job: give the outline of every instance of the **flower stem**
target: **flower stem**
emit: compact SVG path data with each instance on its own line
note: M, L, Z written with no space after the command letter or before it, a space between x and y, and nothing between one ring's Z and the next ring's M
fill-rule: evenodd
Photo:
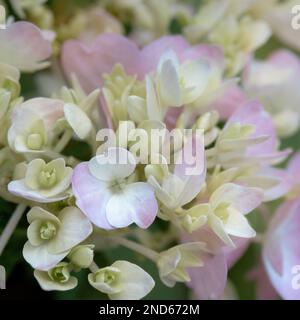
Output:
M93 261L89 267L90 271L93 273L97 272L99 269L98 265Z
M140 244L124 238L119 237L118 237L111 238L113 242L114 242L125 247L138 253L142 255L155 262L156 262L157 259L159 254L155 251Z
M2 255L3 251L6 246L16 227L26 209L27 205L23 203L20 203L16 208L9 221L3 231L0 238L0 256Z
M59 141L58 142L54 149L54 152L61 153L59 152L63 151L72 138L73 134L72 130L66 130Z

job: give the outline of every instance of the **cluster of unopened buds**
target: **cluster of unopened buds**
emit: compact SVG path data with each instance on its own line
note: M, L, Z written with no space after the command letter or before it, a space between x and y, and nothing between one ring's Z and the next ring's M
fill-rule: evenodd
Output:
M293 284L294 266L300 265L300 155L286 145L280 148L280 140L296 136L300 126L300 59L288 49L277 50L264 60L254 59L255 51L266 44L272 34L294 49L300 49L300 31L293 30L288 19L292 3L288 1L204 1L198 9L185 1L126 0L100 1L86 7L74 9L69 17L62 20L47 1L11 1L9 6L22 21L15 22L12 16L7 19L5 28L0 30L0 196L3 201L16 204L16 209L0 232L0 256L5 255L5 248L19 221L28 217L27 242L23 245L23 257L34 270L33 274L42 289L62 291L74 289L78 284L78 276L83 269L89 270L84 276L92 287L113 299L142 299L154 290L157 280L170 288L179 282L187 284L195 299L218 299L236 297L227 272L254 242L261 245L261 258L254 262L255 269L246 276L257 282L257 298L272 298L278 295L286 299L300 299L300 292ZM104 254L122 246L137 254L117 257L109 264L96 257L100 253ZM23 97L20 74L24 72L34 73L35 89ZM156 278L139 266L141 256L155 264L159 274ZM172 25L176 27L177 35L170 34Z

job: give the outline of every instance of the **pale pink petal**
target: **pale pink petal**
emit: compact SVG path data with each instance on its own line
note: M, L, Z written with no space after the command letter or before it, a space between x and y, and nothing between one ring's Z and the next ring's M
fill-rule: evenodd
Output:
M288 166L287 170L291 177L295 182L299 183L300 179L300 151L293 156L288 165Z
M176 123L178 119L178 118L183 112L183 107L179 107L175 108L169 108L166 114L164 121L168 130L172 130L176 127Z
M232 84L232 85L228 87L222 95L213 103L212 107L218 111L222 119L227 119L240 107L246 102L246 98L244 93L243 92L236 84Z
M261 176L269 177L272 179L278 179L278 184L264 191L264 201L272 201L280 198L287 194L288 192L291 188L293 184L292 185L292 180L287 170L271 167L264 167L261 172Z
M293 15L291 11L293 3L298 4L296 1L285 1L280 5L274 6L274 9L268 11L264 17L271 27L273 32L282 42L295 49L300 51L300 37L299 30L293 28L291 24L292 22Z
M33 24L26 22L17 22L11 24L5 30L1 30L0 35L1 50L0 51L0 61L14 66L22 71L29 72L38 70L49 66L48 62L44 62L44 60L48 59L52 53L51 42L46 39L45 38L40 30Z
M134 42L123 36L115 34L102 34L90 45L85 44L81 41L77 40L70 40L65 43L62 49L62 63L65 73L69 78L73 73L77 76L81 84L86 91L90 92L97 88L102 86L103 82L102 75L105 73L110 73L113 67L118 63L122 64L126 72L129 74L141 76L142 75L139 68L140 51Z
M181 36L165 36L154 41L148 45L143 48L141 52L140 63L141 63L142 75L144 75L155 70L156 69L161 56L165 51L171 50L175 52L178 57L180 61L182 61L181 56L183 59L182 53L190 47L186 40Z
M213 194L210 201L216 206L221 203L228 203L240 213L246 214L257 208L262 202L263 198L263 193L261 189L255 188L246 187L231 183L227 183L218 188Z
M108 202L112 195L108 188L106 183L92 176L88 168L88 163L84 162L75 167L73 173L72 182L72 186L73 192L76 198L76 204L81 210L89 219L93 223L97 226L104 229L109 230L114 228L107 222L106 213L106 207Z
M261 300L276 300L279 298L277 293L271 283L265 270L262 263L260 262L258 266L257 266L247 274L247 279L251 280L249 281L254 281L256 286L256 299Z
M57 120L64 116L64 102L60 100L47 98L33 98L26 101L20 105L19 109L15 109L16 114L13 114L13 121L17 117L22 118L21 114L18 117L18 112L22 112L26 113L27 110L30 110L34 112L44 121L46 129L51 129L56 124Z
M292 52L288 50L284 49L281 49L274 52L269 56L268 61L279 68L286 69L290 69L293 73L294 74L300 74L300 61L298 57Z
M231 236L232 239L236 247L235 248L226 246L223 248L223 252L225 255L227 263L229 269L241 258L248 248L250 244L250 240L246 238L240 238Z
M183 52L183 53L180 57L182 61L189 60L196 60L202 58L210 61L211 62L220 69L224 69L224 55L221 47L213 45L206 44L202 44L192 47L191 47Z
M295 266L299 268L300 254L299 244L300 224L300 199L297 200L286 202L279 208L272 220L265 241L263 251L263 259L266 270L273 285L282 298L300 300L300 292L297 288L297 284L299 283L299 271L295 270Z
M156 216L158 209L158 205L155 197L153 188L149 184L141 182L137 182L129 185L125 187L123 191L112 196L108 203L107 202L106 213L107 219L111 225L117 228L121 228L126 227L132 223L136 223L140 227L145 229L149 227L153 222Z
M253 135L254 137L263 136L269 136L269 139L263 143L251 148L256 150L259 155L259 151L264 151L263 155L266 151L273 152L276 146L276 134L274 126L271 118L260 103L255 101L249 101L244 104L231 116L226 125L227 126L234 123L241 123L243 126L248 124L256 126L256 129Z
M206 163L204 149L204 139L202 135L200 136L194 136L184 143L183 149L176 159L176 163L174 171L174 174L183 181L184 187L179 197L178 201L181 206L193 200L200 191L205 179L206 175Z
M236 248L224 246L224 243L208 228L205 227L200 229L192 234L183 234L181 237L183 243L193 241L202 241L206 243L208 251L212 254L204 254L204 267L198 268L190 268L189 273L191 280L187 285L192 289L198 299L220 299L223 295L227 279L227 273L229 268L231 268L244 253L248 247L250 241L247 239L232 237L234 243Z
M192 288L195 295L199 300L216 299L220 299L223 295L227 280L227 263L223 252L215 255L211 255L207 254L204 258L204 266L197 268L190 268L189 273L191 281L186 284L191 288Z
M262 161L260 162L268 163L271 161L281 161L290 154L290 150L280 151L276 151L277 145L277 141L275 128L272 120L269 114L265 111L263 107L259 102L255 101L249 101L244 104L238 109L236 110L226 123L226 127L234 123L239 123L243 125L255 125L255 131L252 135L253 138L263 136L268 136L268 138L265 142L252 146L247 149L247 155L251 157L256 157Z

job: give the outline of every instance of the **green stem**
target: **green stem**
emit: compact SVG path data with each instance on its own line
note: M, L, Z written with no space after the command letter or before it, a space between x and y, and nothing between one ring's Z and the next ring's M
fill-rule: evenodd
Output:
M125 247L138 253L142 255L155 262L156 262L157 259L159 254L155 251L140 244L124 238L119 237L118 237L111 238L113 242L114 242Z
M16 207L16 208L9 221L3 231L0 238L0 256L2 255L3 251L5 248L15 229L19 222L27 206L26 204L22 203Z
M93 261L91 265L90 264L89 268L92 273L96 273L99 269L98 265Z
M58 142L53 151L59 153L63 151L72 138L73 136L73 131L71 130L66 130L61 138Z

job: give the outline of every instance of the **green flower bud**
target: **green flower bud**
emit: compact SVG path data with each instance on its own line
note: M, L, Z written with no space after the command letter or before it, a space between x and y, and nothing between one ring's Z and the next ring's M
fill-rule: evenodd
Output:
M57 265L57 266L50 270L48 272L49 277L54 281L61 283L65 283L69 281L70 277L70 271L69 273L68 263L64 262L62 262Z
M68 257L74 266L80 268L88 268L91 264L93 261L94 255L94 251L93 253L94 246L92 245L80 245L74 248L73 248Z
M44 271L36 270L34 271L34 275L36 279L40 285L43 290L48 291L54 291L52 290L61 291L65 291L70 290L76 287L78 283L78 281L75 277L70 275L70 268L69 264L65 262L61 262L53 268L48 271Z

